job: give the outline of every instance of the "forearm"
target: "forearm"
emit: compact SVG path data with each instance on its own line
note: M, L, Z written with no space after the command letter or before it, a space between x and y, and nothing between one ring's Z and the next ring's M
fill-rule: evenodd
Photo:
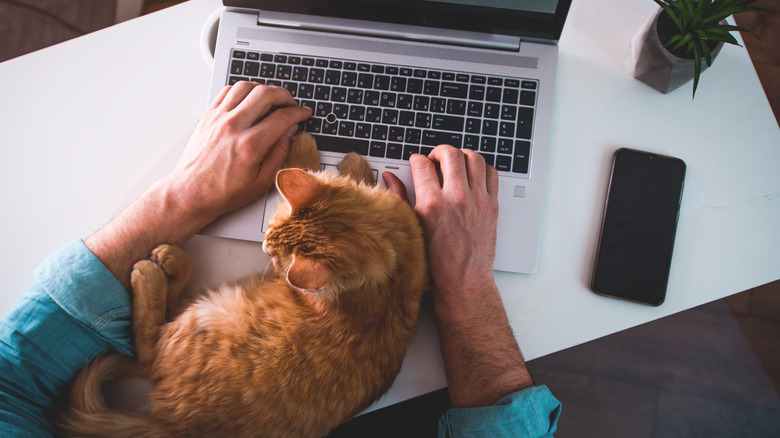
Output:
M434 295L436 314L451 400L454 407L470 407L491 405L508 394L532 386L533 382L526 368L525 363L508 321L499 292L493 281L480 284L483 291L468 291L458 296L451 291L445 296Z
M182 191L175 188L164 179L155 184L119 215L84 241L86 245L122 284L130 292L130 275L133 265L138 261L148 257L154 248L163 243L182 245L203 227L216 218L216 214L201 209L196 215L184 206L192 205L182 198Z

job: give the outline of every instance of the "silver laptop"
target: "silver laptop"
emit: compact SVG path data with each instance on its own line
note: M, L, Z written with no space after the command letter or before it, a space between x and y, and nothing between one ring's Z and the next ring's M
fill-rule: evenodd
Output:
M345 153L354 151L367 157L381 186L383 171L395 173L405 184L414 203L413 184L407 158L414 153L427 153L440 143L477 150L499 171L499 212L495 270L531 274L537 270L551 118L559 38L572 0L223 0L225 7L220 19L210 93L210 101L225 85L245 80L286 87L300 104L314 108L314 115L301 126L316 137L323 169L334 169ZM244 208L223 216L203 230L201 234L262 242L268 218L281 198L273 188L267 195Z

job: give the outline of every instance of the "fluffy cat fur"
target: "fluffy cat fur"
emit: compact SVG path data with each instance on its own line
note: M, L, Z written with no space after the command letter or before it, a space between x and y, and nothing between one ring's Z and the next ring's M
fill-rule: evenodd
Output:
M130 437L215 437L220 436L321 437L368 406L386 392L399 372L405 352L416 330L421 298L428 285L422 232L413 210L397 196L373 185L373 173L364 159L354 153L345 157L338 174L300 170L319 168L315 142L307 133L294 136L288 163L297 168L281 169L275 182L284 199L274 214L263 247L273 261L275 278L224 287L210 292L189 304L179 302L179 295L192 270L186 254L176 246L160 245L149 259L137 262L132 273L134 342L142 374L153 383L150 413L115 411L105 405L100 389L101 382L123 375L139 374L133 358L112 354L96 359L81 372L72 388L69 410L58 424L69 436Z

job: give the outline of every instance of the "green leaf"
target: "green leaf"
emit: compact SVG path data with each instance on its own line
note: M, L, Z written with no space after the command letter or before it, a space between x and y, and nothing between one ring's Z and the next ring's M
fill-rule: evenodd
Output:
M698 48L694 45L694 79L692 96L692 100L695 99L695 95L698 85L699 79L701 72L701 56Z

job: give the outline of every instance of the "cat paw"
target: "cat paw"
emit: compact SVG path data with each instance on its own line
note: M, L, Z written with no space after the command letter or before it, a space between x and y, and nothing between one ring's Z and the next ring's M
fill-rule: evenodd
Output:
M319 170L319 158L315 139L308 133L302 132L293 136L291 140L289 153L284 166L286 168L297 168L315 171Z
M357 182L361 182L367 185L375 185L373 171L367 161L359 154L352 152L344 157L338 168L340 174L348 176Z
M165 273L162 269L160 265L150 260L142 260L135 264L131 273L131 286L135 296L143 295L143 291L154 291L166 288L168 283L168 279Z
M151 261L159 266L168 277L175 278L188 278L191 272L191 263L189 258L185 252L179 247L171 245L160 245L151 253Z

